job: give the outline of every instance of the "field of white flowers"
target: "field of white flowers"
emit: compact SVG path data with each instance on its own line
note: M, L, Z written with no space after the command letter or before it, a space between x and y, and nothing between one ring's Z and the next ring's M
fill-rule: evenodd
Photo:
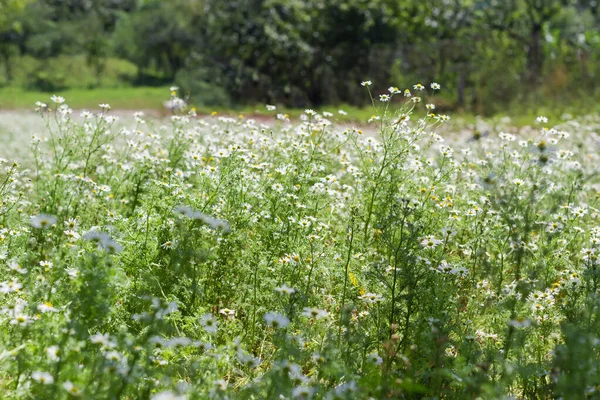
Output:
M335 127L336 115L307 110L299 121L291 121L272 106L273 122L265 125L251 119L223 117L197 118L194 110L184 108L167 120L153 120L138 113L126 123L113 117L109 105L101 105L98 112L73 112L60 97L37 105L39 125L13 126L11 139L2 136L0 190L0 397L10 399L413 399L600 398L600 241L597 119L550 121L542 117L520 132L501 123L487 130L443 128L448 117L436 114L432 96L436 83L373 97L374 113L368 128ZM14 140L34 135L29 147Z

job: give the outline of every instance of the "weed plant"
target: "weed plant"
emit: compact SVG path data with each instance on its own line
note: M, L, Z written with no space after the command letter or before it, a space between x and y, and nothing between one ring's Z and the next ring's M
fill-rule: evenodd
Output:
M275 122L264 125L250 119L223 117L200 119L172 92L175 113L165 125L135 113L135 124L119 129L108 105L76 117L62 98L54 95L52 104L36 104L47 131L32 138L30 161L23 165L4 159L0 179L0 390L3 398L68 399L413 399L598 398L600 385L599 255L597 134L575 123L553 128L543 116L529 133L490 132L440 136L438 128L449 118L435 113L432 97L439 85L435 83L371 97L375 112L368 133L357 128L337 129L335 115L307 110L296 124L269 105Z

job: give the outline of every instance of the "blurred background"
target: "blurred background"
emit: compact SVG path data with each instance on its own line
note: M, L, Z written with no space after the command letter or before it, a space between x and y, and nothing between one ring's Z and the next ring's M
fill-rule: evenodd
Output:
M437 108L486 115L544 106L568 110L594 109L599 89L597 76L600 71L600 9L595 0L96 0L0 0L0 108L30 106L43 93L66 93L85 106L88 94L92 103L111 99L127 108L152 108L161 102L169 85L178 85L190 102L200 107L233 108L269 103L295 107L321 107L327 105L365 106L370 101L359 81L370 79L377 94L392 85L403 89L417 83L439 82L443 86Z

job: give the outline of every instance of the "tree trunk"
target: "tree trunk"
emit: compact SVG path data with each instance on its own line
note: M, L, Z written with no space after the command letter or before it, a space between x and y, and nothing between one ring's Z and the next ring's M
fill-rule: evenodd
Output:
M12 68L11 58L9 49L2 49L0 53L1 55L5 70L5 74L8 84L12 81L13 77Z
M538 83L541 77L543 66L542 39L542 25L536 22L532 27L530 38L527 50L527 68L528 80L530 84L534 85Z
M457 95L457 99L458 107L463 110L465 103L465 91L466 81L465 74L466 74L465 70L465 66L464 64L460 66L459 76L457 88L458 92Z

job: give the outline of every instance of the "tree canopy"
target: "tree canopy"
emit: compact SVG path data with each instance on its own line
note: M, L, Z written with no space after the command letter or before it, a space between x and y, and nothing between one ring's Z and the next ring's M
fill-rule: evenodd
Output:
M276 102L297 106L343 103L360 104L364 101L356 84L363 79L371 79L381 91L389 85L406 86L416 81L434 80L443 81L448 89L448 105L486 111L496 104L529 97L564 96L567 87L572 95L574 86L594 96L600 44L598 2L587 0L316 0L99 0L0 0L0 55L5 71L5 84L10 83L12 60L18 56L30 56L37 60L54 58L63 55L83 55L100 79L109 56L126 60L137 67L137 75L128 84L163 84L175 82L190 94L214 103ZM212 101L206 92L214 92Z

